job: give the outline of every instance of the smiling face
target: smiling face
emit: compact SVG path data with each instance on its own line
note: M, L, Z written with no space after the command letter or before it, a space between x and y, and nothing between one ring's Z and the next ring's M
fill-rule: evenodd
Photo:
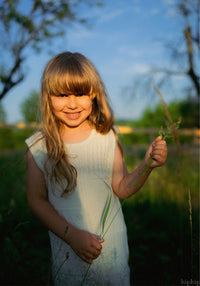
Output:
M41 94L40 100L41 105L43 129L52 132L58 130L63 124L67 127L74 127L79 126L86 122L88 123L100 133L107 133L114 124L114 119L111 107L110 107L104 85L97 71L91 62L84 56L78 53L64 52L52 58L45 68L42 79Z
M80 127L86 123L88 118L92 111L92 101L89 95L84 94L76 95L64 95L62 94L58 96L51 96L51 102L54 115L59 121L67 127L71 128Z

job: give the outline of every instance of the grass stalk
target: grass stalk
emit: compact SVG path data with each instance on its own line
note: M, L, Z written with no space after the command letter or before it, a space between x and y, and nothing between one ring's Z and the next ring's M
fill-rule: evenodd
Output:
M193 279L193 233L192 218L192 208L191 195L190 188L188 191L188 197L189 209L189 213L190 229L190 235L191 251L191 275Z
M143 175L144 177L147 170L151 164L153 160L152 158L149 158L147 162L144 167L140 170L139 171L139 175L136 181L133 183L132 188L137 185L137 184L139 180ZM120 206L114 215L111 221L104 232L102 233L102 237L103 239L110 228L117 215L121 209L128 198L124 198L126 199L123 199L120 205ZM108 214L108 213L110 206L110 199L109 201L108 208L107 206L104 216L103 221L104 225ZM88 274L89 270L91 266L91 264L90 264L87 269L85 274L81 283L81 286L83 286L83 285ZM109 189L111 191L112 191L111 187L105 182L104 182ZM130 193L129 191L128 196Z
M52 278L55 280L62 267L68 258L69 257L69 253L67 251L66 256L65 258L59 266L56 272L54 277ZM61 249L64 242L64 239L66 234L68 230L68 226L67 225L64 231L63 237L58 250L55 256L55 260L56 260Z
M83 286L84 283L90 269L91 265L92 264L88 265L88 267L83 278L82 283L81 281L81 286Z
M180 156L181 154L181 149L180 145L179 136L177 130L177 125L173 120L171 114L170 114L168 106L164 99L163 95L161 93L154 83L153 84L154 88L157 93L159 96L162 104L164 108L164 112L166 117L168 121L166 124L168 128L170 128L172 134L177 147L177 151Z
M68 258L68 253L67 253L65 258L59 266L56 272L54 277L52 278L55 280L62 267Z
M177 130L179 126L180 122L176 123L173 120L170 113L167 105L161 93L155 85L154 83L154 88L155 90L158 94L160 96L161 102L163 105L165 114L168 120L167 127L168 132L166 135L162 130L162 134L160 134L164 140L168 137L172 135L176 144L177 148L178 159L179 158L180 158L181 151L179 138ZM151 164L153 160L154 159L150 158L149 159L144 167L139 170L139 175L136 181L133 183L132 188L137 185L138 182L141 177L144 176L148 168ZM124 199L123 200L120 206L116 212L108 226L103 234L102 233L102 237L103 239L110 228L114 220L122 207L127 199L128 198ZM91 265L90 264L84 276L84 278L81 284L81 286L82 286L86 278L89 271ZM178 161L177 170L179 174L180 175L179 159ZM108 208L106 211L106 217L108 213ZM103 221L104 221L105 224L105 218ZM109 188L110 190L110 186L108 186ZM128 195L129 197L129 192Z
M176 145L177 151L177 157L178 155L177 162L177 172L180 178L180 162L181 150L179 136L177 129L178 129L180 123L180 119L177 123L174 122L170 113L169 110L167 103L165 101L163 96L159 90L153 82L153 86L155 90L159 96L162 104L164 108L164 112L167 119L167 122L165 122L168 130L169 135L170 134L171 134L173 138ZM162 136L164 140L165 139L164 137L167 137L168 134L167 135L163 134L164 136Z

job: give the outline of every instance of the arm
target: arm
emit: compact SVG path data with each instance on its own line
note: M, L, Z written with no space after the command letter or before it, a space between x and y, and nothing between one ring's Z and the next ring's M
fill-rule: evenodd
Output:
M93 259L97 258L99 256L102 247L101 244L104 240L101 240L95 236L85 231L79 230L69 223L62 217L61 217L49 202L47 196L47 192L44 177L42 172L39 168L34 160L32 155L29 150L27 153L27 200L31 211L44 226L62 239L71 246L78 256L86 262L91 264ZM66 227L68 227L66 234L65 233Z
M123 199L129 197L138 191L143 185L147 179L153 169L156 167L162 166L166 160L167 154L167 148L166 143L159 135L153 142L149 147L143 160L139 166L130 174L128 172L121 153L119 146L117 145L115 152L115 156L114 161L112 179L112 186L113 190L117 196Z

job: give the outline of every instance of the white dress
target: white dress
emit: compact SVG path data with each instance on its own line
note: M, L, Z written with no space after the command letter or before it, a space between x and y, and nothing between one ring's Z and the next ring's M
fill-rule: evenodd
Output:
M36 133L27 139L26 142L39 168L43 171L48 191L48 197L49 201L59 214L63 217L70 223L79 229L87 231L101 238L106 231L102 245L102 251L99 257L93 261L86 276L85 275L89 265L78 257L74 252L71 247L54 234L49 231L52 253L52 274L55 285L82 285L83 279L85 278L83 285L103 285L124 286L130 285L129 278L128 256L129 256L126 227L119 200L117 196L112 192L111 185L112 173L116 141L114 134L112 130L104 136L93 129L89 137L84 141L79 143L65 144L70 161L77 171L77 187L69 193L61 197L61 189L58 184L52 185L49 178L44 171L44 166L47 156L45 144L43 139L37 141L41 136L40 132ZM104 215L109 207L108 216Z

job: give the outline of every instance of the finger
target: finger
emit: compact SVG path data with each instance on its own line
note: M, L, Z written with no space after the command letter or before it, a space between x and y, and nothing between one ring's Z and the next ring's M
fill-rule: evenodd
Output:
M154 160L159 164L164 164L166 158L159 155L153 155L152 158Z
M92 248L94 249L92 249L89 251L84 255L87 259L91 260L95 259L100 255L100 251L97 251L99 250Z
M167 150L167 147L164 145L163 144L161 145L157 144L159 145L155 145L153 148L153 150Z
M103 243L104 241L104 239L99 238L93 235L91 236L95 239L94 240L100 243Z
M102 248L101 242L102 244L104 241L104 239L100 239L96 237L95 238L92 243L92 246L99 250L103 249Z
M154 146L153 145L152 152L158 151L161 151L167 153L167 146L164 144L158 144Z
M157 151L153 151L151 154L151 158L154 159L154 156L159 156L163 158L166 158L167 156L167 152L158 150Z
M161 141L157 141L152 144L154 146L167 146L167 144L165 140L159 140Z
M92 260L88 255L87 253L81 252L76 252L77 255L84 261L90 264L92 264L93 261Z
M158 150L153 150L151 153L151 157L155 155L159 155L163 157L165 157L167 154L167 150L156 149Z
M167 146L166 141L161 140L161 141L154 142L152 145L152 148L158 147L162 147L167 148Z
M151 153L151 157L155 155L159 155L163 157L165 157L167 154L167 150L157 149L158 150L153 150Z
M102 245L100 244L98 244L94 246L96 250L101 251L102 247Z
M104 239L98 239L99 243L103 243L104 241Z
M92 259L94 259L98 258L98 257L101 253L101 251L100 251L96 249L95 249L92 255Z
M158 136L153 142L157 142L162 140L162 136Z
M87 257L88 256L83 255L79 257L87 263L90 264L94 263L93 262L93 260L92 259Z
M92 252L93 251L89 252L84 256L88 258L86 259L92 260L96 258L97 257L94 251Z

